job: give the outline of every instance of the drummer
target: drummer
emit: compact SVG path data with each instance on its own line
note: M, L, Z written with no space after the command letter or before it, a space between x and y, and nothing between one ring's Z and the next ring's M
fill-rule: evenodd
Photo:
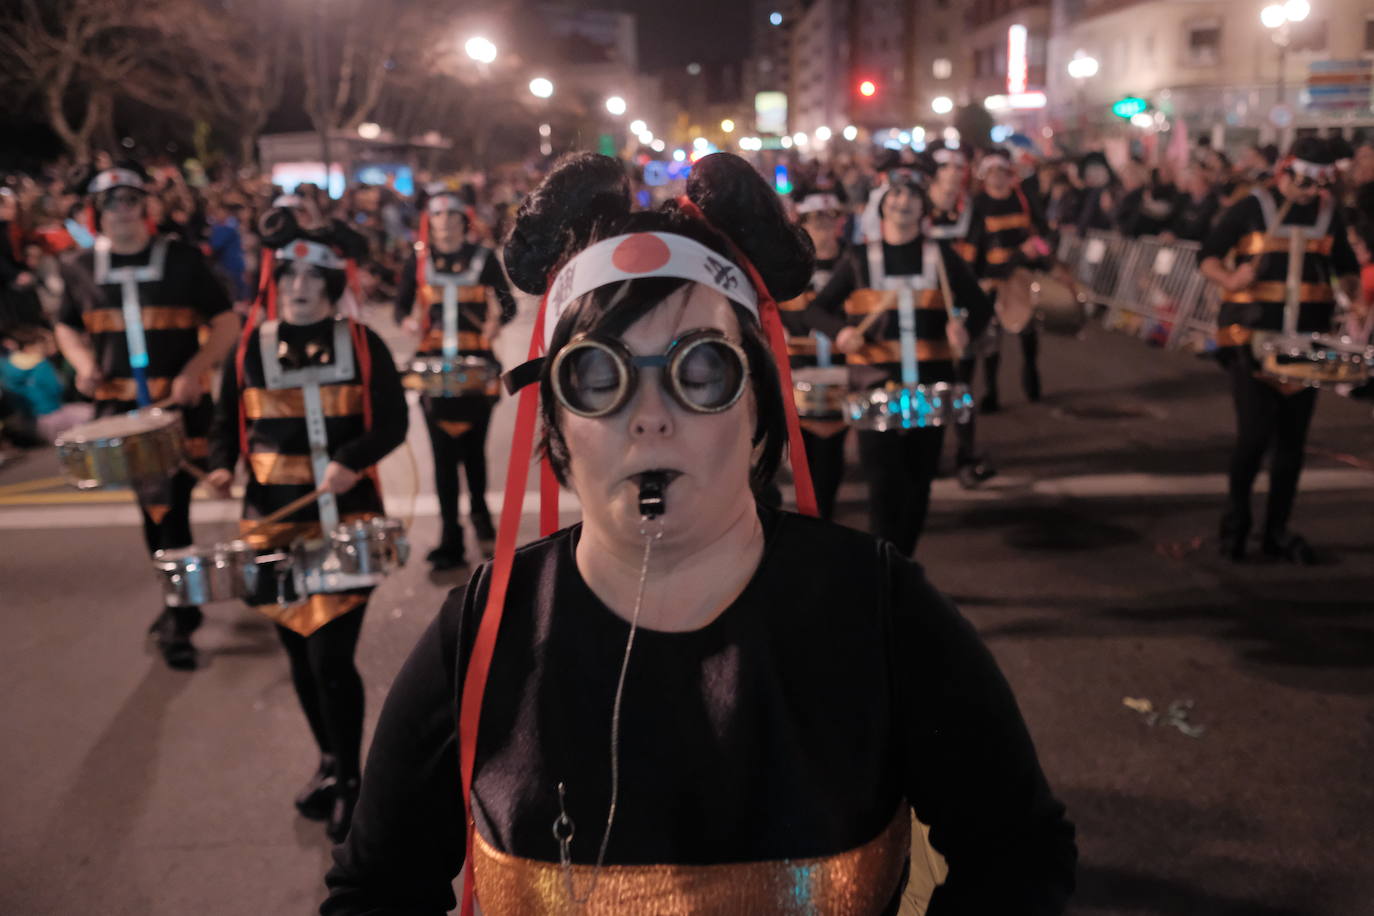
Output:
M281 317L250 328L224 369L212 435L209 483L226 492L241 456L248 469L241 526L250 544L262 550L289 548L295 541L321 537L321 514L331 510L344 523L384 514L374 465L404 441L408 425L405 398L392 356L376 333L335 313L346 288L345 252L365 251L365 242L335 225L328 229L289 239L268 236L263 243L275 249L271 297L277 299ZM279 606L277 577L264 573L259 594L250 601L273 622L289 657L294 688L322 756L317 772L295 800L305 817L327 821L327 833L337 841L346 833L359 786L364 689L353 659L371 587L307 596L287 595L295 602ZM327 381L318 385L329 461L322 477L317 476L310 451L305 396L301 387L278 387L272 375L303 370ZM254 522L321 487L330 494L263 528Z
M920 174L900 167L887 172L886 183L874 191L864 217L867 243L841 259L831 278L806 309L806 324L832 337L836 349L846 355L851 389L857 392L904 382L903 345L897 297L887 292L887 278L909 278L922 287L916 306L913 353L920 385L956 381L955 362L972 337L982 333L991 316L991 305L968 267L958 255L924 236L923 216L928 205ZM868 481L871 531L896 545L904 557L913 554L928 513L931 484L938 470L944 434L942 425L890 431L858 430L859 457ZM967 317L960 320L950 319L951 307ZM942 287L950 289L954 301L948 304Z
M395 308L397 322L419 336L417 356L444 356L445 326L444 288L436 280L461 284L457 290L456 338L458 355L483 358L499 368L491 346L500 328L514 318L517 309L496 254L472 239L473 211L457 191L442 188L429 197L422 219L420 237L400 274ZM441 520L440 542L426 557L436 571L460 568L468 561L459 517L459 465L463 465L469 489L469 518L479 543L484 549L494 540L495 530L486 500L487 474L486 443L491 413L498 396L498 384L494 381L489 391L450 397L422 396L421 402L432 448L436 491Z
M75 371L77 389L94 400L96 417L106 417L153 405L179 408L183 419L188 461L199 468L204 462L213 407L208 390L210 375L232 348L240 325L228 296L198 249L170 238L154 235L148 217L146 175L137 163L123 162L94 176L85 189L99 232L94 246L63 266L64 291L56 331L58 346ZM191 545L190 515L195 476L181 469L164 481L136 488L148 553ZM199 656L189 637L203 620L198 606L163 607L148 631L168 666L180 670L194 670ZM126 303L123 272L135 275L134 298ZM129 314L138 319L137 324L125 324Z
M831 191L810 190L797 192L795 210L799 222L814 244L816 268L811 280L811 289L797 297L777 304L787 333L790 364L793 369L839 366L845 361L843 355L834 353L830 339L806 326L803 313L810 300L829 280L844 251L842 240L845 214L844 190L837 184ZM838 489L843 477L848 423L841 416L833 418L801 418L802 436L821 518L832 519Z
M941 145L929 150L924 162L926 171L933 175L929 191L931 205L926 234L957 254L970 266L976 261L976 251L969 239L974 209L968 187L970 174L968 159L961 147ZM972 392L979 358L983 359L987 390L996 393L999 363L1000 329L994 316L984 332L970 342L957 364L958 377ZM971 417L968 423L959 423L955 428L957 480L965 490L976 489L997 474L996 469L976 449L976 419Z
M1262 185L1225 211L1201 248L1201 274L1222 288L1222 302L1217 329L1218 359L1230 376L1236 419L1236 439L1231 456L1226 506L1220 525L1220 552L1232 561L1244 560L1252 522L1251 507L1253 486L1266 452L1274 447L1262 547L1264 555L1297 564L1314 564L1317 556L1306 540L1288 528L1303 463L1305 445L1318 391L1311 387L1293 388L1261 374L1255 348L1263 337L1283 331L1287 280L1290 272L1288 235L1269 236L1280 225L1302 232L1307 238L1302 264L1296 330L1300 334L1331 332L1335 308L1333 281L1353 300L1357 298L1359 267L1330 189L1336 173L1334 153L1325 139L1307 136L1296 140L1289 155L1280 162L1273 185ZM1226 267L1227 258L1234 258L1234 268Z
M1018 266L1041 270L1050 267L1050 249L1047 241L1048 229L1040 213L1019 185L1009 153L1001 148L993 148L984 152L976 170L983 189L973 197L973 217L969 238L974 252L973 271L986 288L994 289L999 314L1003 314L1007 298L1004 293L1005 284ZM1027 315L1025 326L1018 334L1023 358L1022 375L1023 391L1030 402L1040 401L1042 392L1038 361L1038 331ZM982 413L991 413L1001 409L997 378L1000 355L990 354L987 358L987 392L979 405Z
M496 561L451 595L397 677L378 723L354 828L336 855L323 914L442 913L454 909L454 877L468 863L478 911L493 916L587 913L896 913L910 862L910 816L914 808L949 865L949 880L933 893L931 913L1061 913L1074 881L1074 831L1049 789L1008 685L971 627L910 562L862 532L760 505L755 495L775 470L786 434L784 394L760 323L773 328L772 299L796 296L811 276L809 245L786 221L774 192L742 159L717 152L694 165L684 202L633 214L625 168L614 159L584 153L562 160L524 203L505 251L512 280L530 294L548 293L543 342L552 361L536 367L548 458L583 506L583 522L514 552L502 539ZM532 429L528 422L516 432L523 452Z

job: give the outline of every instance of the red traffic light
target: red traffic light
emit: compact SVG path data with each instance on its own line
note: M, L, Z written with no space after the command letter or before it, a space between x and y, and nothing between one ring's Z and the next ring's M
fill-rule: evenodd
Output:
M858 89L860 94L866 97L871 97L875 95L877 91L876 84L870 80L864 80L859 85Z

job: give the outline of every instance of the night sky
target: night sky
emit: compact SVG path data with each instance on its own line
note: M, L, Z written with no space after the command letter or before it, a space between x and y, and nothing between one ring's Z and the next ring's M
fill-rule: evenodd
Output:
M748 47L748 3L743 0L678 0L674 2L655 0L582 0L576 5L597 9L614 9L637 14L640 66L645 72L654 73L671 68L683 67L694 60L703 64L738 62L746 55Z

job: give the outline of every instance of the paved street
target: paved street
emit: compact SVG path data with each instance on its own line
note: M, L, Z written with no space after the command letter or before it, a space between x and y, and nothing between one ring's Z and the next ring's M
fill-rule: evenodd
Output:
M1099 332L1079 341L1048 339L1043 346L1046 400L1026 405L1016 384L1020 355L1006 342L1002 414L980 421L981 442L1003 473L985 491L966 493L942 479L919 558L982 632L1016 691L1050 777L1079 828L1081 861L1075 914L1251 914L1294 916L1374 913L1374 786L1369 777L1374 751L1374 422L1369 404L1322 395L1294 526L1329 555L1322 566L1229 565L1216 557L1213 540L1232 421L1222 373L1212 363ZM98 912L108 916L309 914L318 903L329 850L320 825L297 818L290 800L317 760L271 625L246 609L217 604L196 638L208 662L195 674L172 673L144 649L142 633L159 606L158 586L146 564L133 508L124 494L82 495L61 488L51 454L40 452L0 471L0 688L0 812L0 912L17 916ZM416 560L376 590L359 648L372 726L391 677L457 577L433 578ZM437 534L425 432L413 421L409 448L387 458L383 471L391 514L416 517L411 535L421 558ZM230 530L235 504L201 500L196 506L197 536L208 543ZM493 509L499 504L512 412L505 402L491 434ZM864 489L854 468L843 491L842 522L862 526ZM528 324L522 320L502 340L507 367L524 353ZM1175 701L1192 702L1177 727L1164 720ZM1162 715L1154 726L1124 699Z

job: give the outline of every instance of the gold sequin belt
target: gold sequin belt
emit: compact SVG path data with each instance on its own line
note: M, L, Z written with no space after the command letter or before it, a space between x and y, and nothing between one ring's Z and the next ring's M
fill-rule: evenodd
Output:
M876 838L854 849L830 856L714 865L685 865L603 866L590 901L577 907L569 900L561 865L500 853L476 832L474 865L478 911L485 916L525 916L573 912L602 916L606 914L651 913L660 916L684 914L825 914L829 916L869 916L882 912L897 893L910 848L910 814L904 804L890 823ZM572 865L572 881L577 894L584 894L591 885L594 865Z

